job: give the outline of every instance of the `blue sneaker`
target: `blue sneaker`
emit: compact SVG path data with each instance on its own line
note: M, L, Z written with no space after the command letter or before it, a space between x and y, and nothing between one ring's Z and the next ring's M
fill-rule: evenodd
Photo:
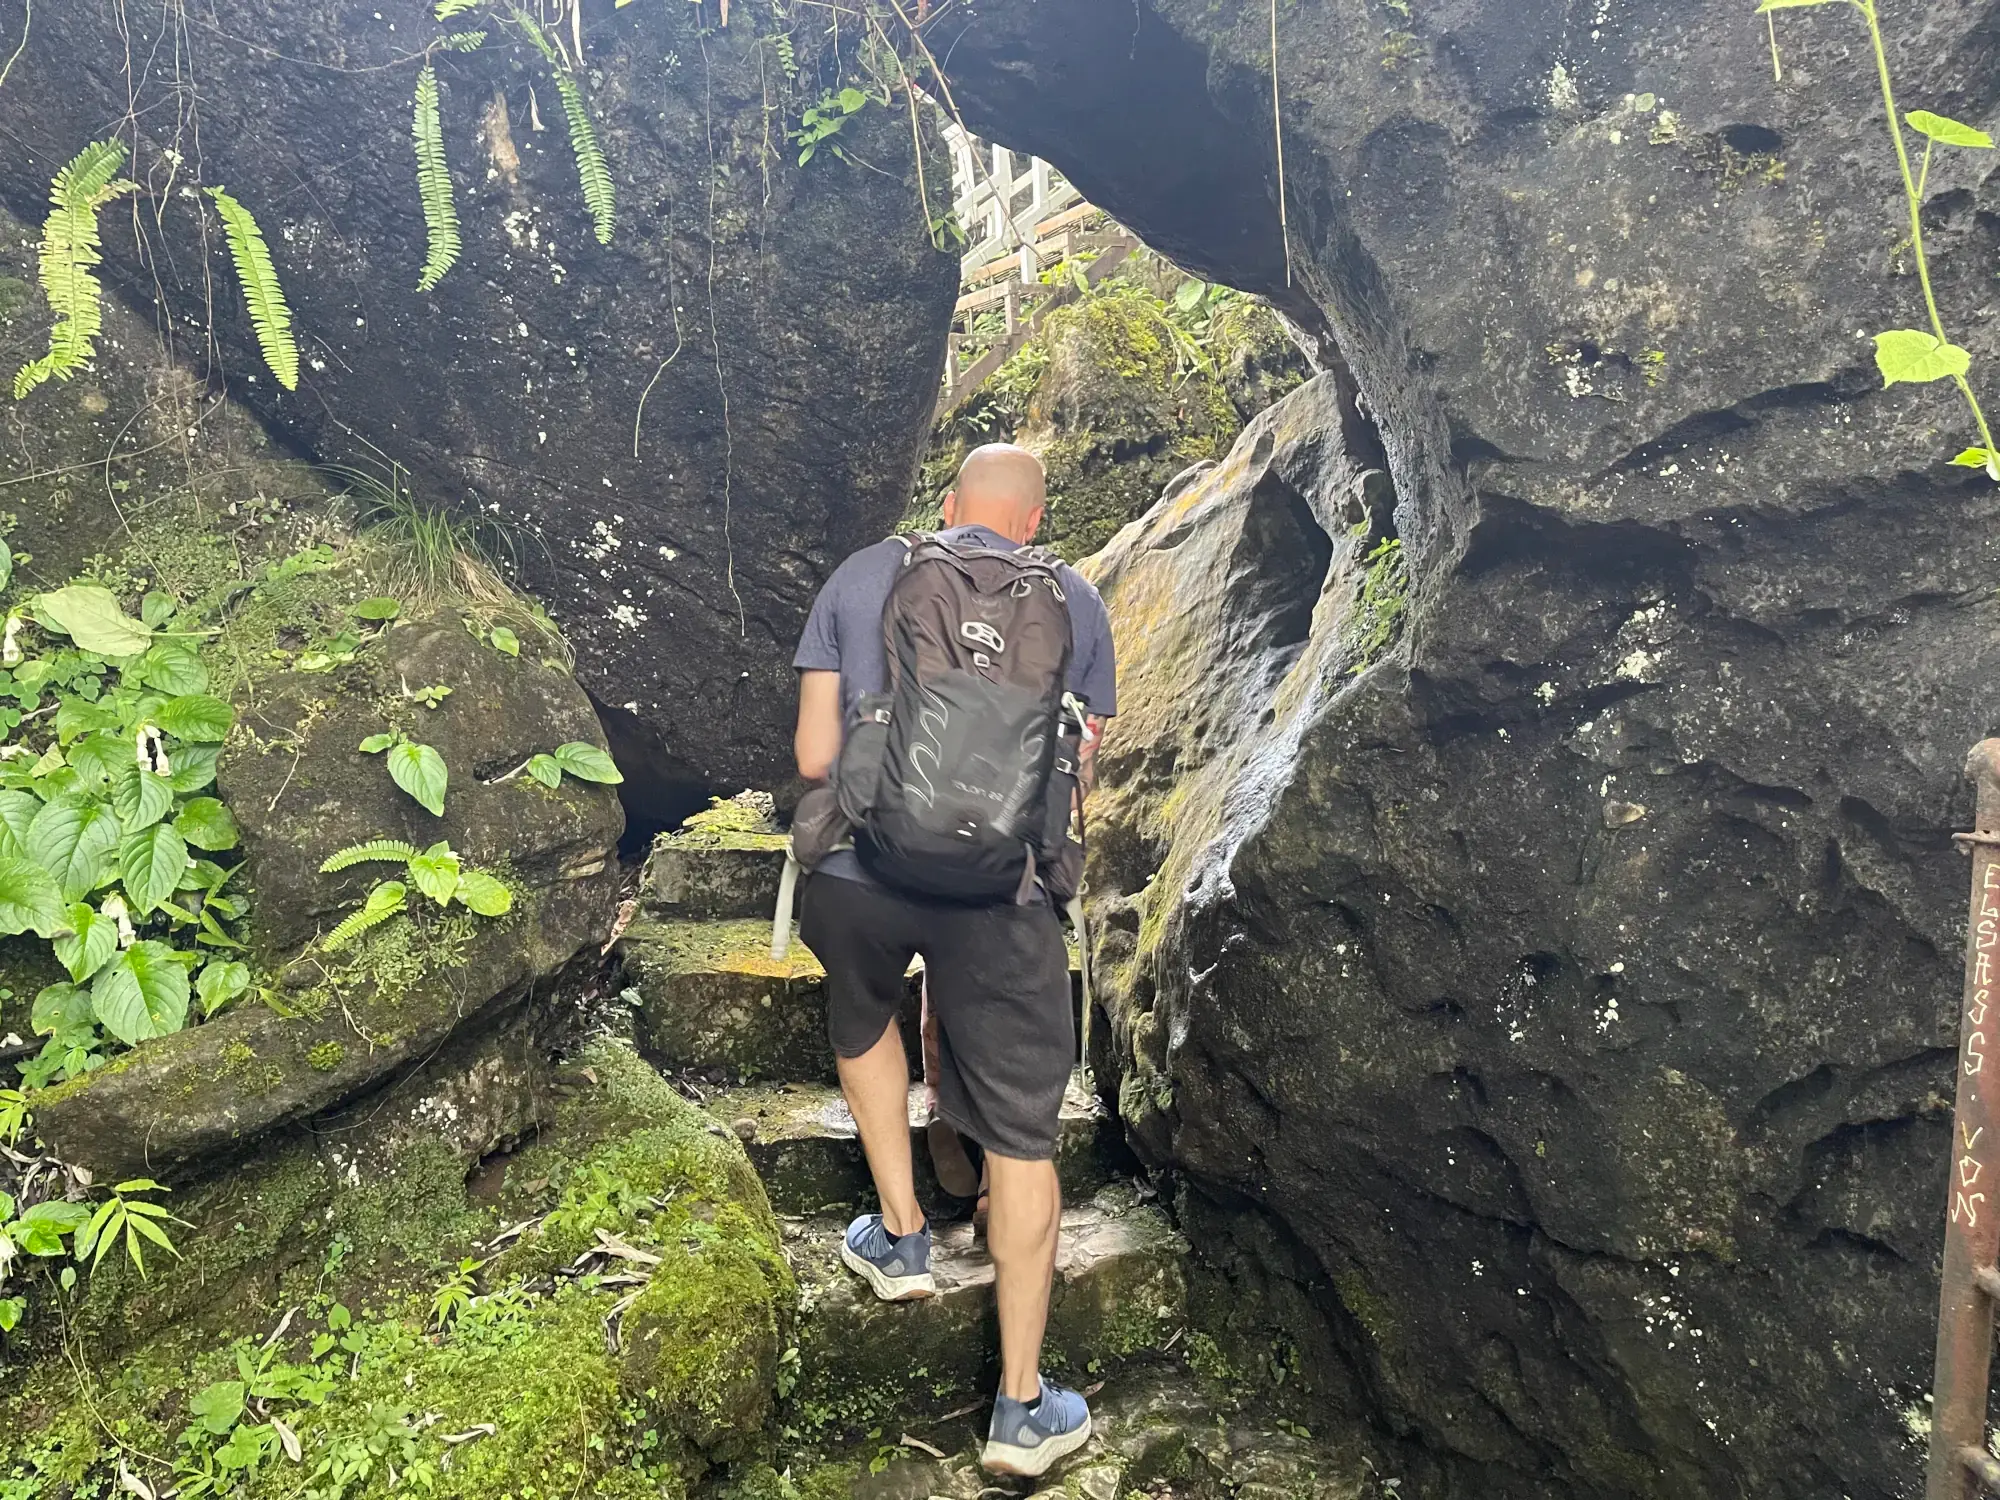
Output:
M932 1237L928 1221L920 1231L898 1238L889 1234L879 1213L858 1218L847 1229L840 1251L844 1263L868 1281L879 1299L894 1302L929 1298L935 1294L935 1283L930 1267Z
M1092 1433L1091 1416L1082 1395L1041 1378L1039 1399L1032 1408L1001 1393L997 1398L980 1466L989 1472L1038 1478L1063 1458L1083 1447Z

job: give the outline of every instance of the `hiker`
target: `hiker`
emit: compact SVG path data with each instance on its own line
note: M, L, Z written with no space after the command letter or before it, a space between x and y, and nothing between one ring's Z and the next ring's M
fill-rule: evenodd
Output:
M1002 1375L982 1464L992 1471L1037 1476L1089 1439L1090 1415L1082 1397L1041 1377L1039 1362L1057 1248L1061 1202L1054 1160L1059 1112L1077 1050L1067 954L1057 909L1076 890L1082 859L1071 828L1097 727L1117 709L1109 619L1095 589L1071 568L1026 547L1040 526L1047 494L1040 461L1012 444L979 447L963 463L936 537L891 538L849 556L819 592L794 661L800 673L797 768L809 784L834 778L841 809L856 824L853 846L821 857L803 891L800 934L827 971L828 1023L843 1088L882 1206L849 1226L840 1255L886 1301L932 1296L931 1227L915 1193L910 1139L908 1062L899 1025L911 957L921 953L938 1033L935 1077L940 1117L983 1149L991 1201L987 1233L1000 1325Z

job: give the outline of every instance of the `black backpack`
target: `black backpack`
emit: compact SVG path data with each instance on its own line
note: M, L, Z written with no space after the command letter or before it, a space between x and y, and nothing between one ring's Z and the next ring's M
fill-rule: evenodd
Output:
M860 699L855 722L848 725L836 774L840 810L854 827L856 856L875 880L912 894L965 902L1033 900L1037 877L1059 903L1075 893L1082 853L1071 836L1082 717L1064 706L1073 644L1070 616L1054 557L1039 549L1003 550L925 535L904 539L908 550L883 610L890 691Z

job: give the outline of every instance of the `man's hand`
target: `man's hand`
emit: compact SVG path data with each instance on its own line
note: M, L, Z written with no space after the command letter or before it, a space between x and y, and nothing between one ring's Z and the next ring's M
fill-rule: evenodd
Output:
M799 713L795 733L795 757L800 776L808 782L823 782L831 777L841 747L840 674L836 671L807 670L800 673Z
M1080 764L1078 778L1079 796L1087 796L1095 783L1095 758L1106 721L1102 716L1090 715L1086 717L1080 751Z

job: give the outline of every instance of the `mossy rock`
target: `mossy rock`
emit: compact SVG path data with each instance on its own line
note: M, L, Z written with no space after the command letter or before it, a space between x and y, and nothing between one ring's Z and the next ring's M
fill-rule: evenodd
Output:
M832 1077L833 1061L825 1030L824 970L806 947L795 939L784 959L770 957L770 922L753 920L702 922L641 919L626 931L619 946L628 979L640 998L639 1038L646 1055L668 1070L695 1068L732 1079L818 1080Z
M110 1493L121 1456L159 1492L191 1477L223 1440L212 1433L185 1439L192 1398L213 1382L235 1378L237 1355L271 1362L311 1383L311 1394L269 1397L267 1410L298 1436L303 1466L285 1460L275 1439L242 1476L240 1493L255 1500L294 1495L315 1466L377 1446L376 1459L343 1493L357 1500L420 1484L431 1495L549 1500L575 1495L682 1497L715 1462L763 1457L780 1353L790 1340L795 1294L767 1203L741 1149L619 1043L596 1042L566 1070L571 1095L541 1109L540 1136L504 1163L485 1167L422 1126L440 1098L465 1098L466 1082L427 1074L404 1102L346 1134L292 1137L185 1197L184 1254L170 1306L144 1306L120 1272L101 1275L88 1294L100 1328L143 1328L120 1349L93 1342L91 1399L82 1399L52 1331L0 1393L0 1483L26 1481L28 1494ZM597 1270L551 1278L603 1234L639 1257L609 1267L645 1279L635 1293ZM442 1303L436 1293L479 1257L469 1305Z

